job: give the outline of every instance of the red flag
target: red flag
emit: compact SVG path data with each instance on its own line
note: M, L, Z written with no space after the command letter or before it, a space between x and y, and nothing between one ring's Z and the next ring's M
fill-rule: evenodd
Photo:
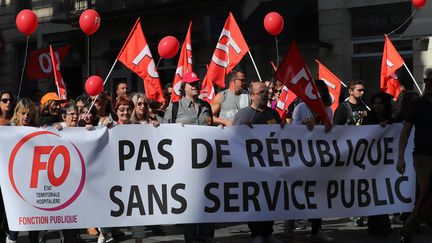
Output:
M321 63L317 60L314 60L317 62L318 66L318 78L324 81L328 87L332 101L332 103L331 108L333 112L335 111L339 104L339 100L341 87L341 80L328 69Z
M221 87L225 87L225 76L231 72L234 67L238 64L243 57L249 50L249 48L231 12L226 21L223 29L220 36L205 78L204 79L205 83L207 78L212 84L215 84ZM209 93L209 90L206 91Z
M185 73L194 71L193 70L192 65L192 47L191 34L192 22L190 22L188 30L186 35L185 40L182 46L178 63L173 83L173 91L171 95L171 99L174 103L175 102L181 99L180 89L181 83L180 81Z
M398 76L394 73L388 77L387 87L385 92L393 96L394 98L394 100L396 100L401 92L400 85L398 78Z
M393 79L391 88L388 83L391 79L391 75L393 75L396 71L398 69L405 63L395 48L389 38L385 34L385 40L382 61L380 87L381 90L390 94L395 98L398 96L393 96L397 93L400 93L400 91L394 91L395 85L394 83L399 81Z
M276 104L276 108L275 108L282 120L284 120L286 119L287 111L290 105L297 97L295 94L284 85L278 101ZM272 60L271 63L271 64L275 72L277 69Z
M213 83L208 79L204 79L202 85L199 98L204 100L211 104L212 103L214 98L216 95L216 94Z
M143 79L146 96L149 99L153 99L164 104L165 100L161 84L159 79L159 75L155 67L155 64L140 24L140 18L138 18L136 22L118 56L118 60L126 66L133 71Z
M317 114L323 123L328 125L328 127L332 125L328 115L325 107L319 95L319 94L303 58L300 53L295 42L292 43L288 51L285 55L278 69L275 74L276 79L280 80L294 93L304 102L306 103L313 113Z
M26 73L29 79L47 79L52 77L53 73L50 51L49 47L44 49L40 49L33 51L29 54L28 65L26 65ZM58 63L61 63L68 52L70 45L64 45L66 46L55 47L53 48L54 54Z
M284 85L278 101L276 105L276 110L279 114L282 120L284 120L286 119L287 111L290 105L297 97L288 87Z
M58 92L58 97L62 99L67 100L67 93L65 88L64 83L60 69L60 63L58 62L51 45L49 45L50 54L51 58L52 68L54 75L54 77Z

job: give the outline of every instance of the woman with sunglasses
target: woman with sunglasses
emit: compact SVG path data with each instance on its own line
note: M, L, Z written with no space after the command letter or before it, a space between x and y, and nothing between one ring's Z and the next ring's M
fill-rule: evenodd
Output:
M133 111L131 115L131 121L134 123L147 124L149 123L148 104L145 95L142 93L136 93L132 98L132 102L134 103L134 107Z
M0 91L0 125L7 125L9 124L13 114L13 97L11 92L6 91L2 91L1 93Z

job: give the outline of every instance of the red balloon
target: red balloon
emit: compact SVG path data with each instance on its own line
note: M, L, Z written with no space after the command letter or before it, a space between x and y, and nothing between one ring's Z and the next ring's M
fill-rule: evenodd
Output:
M16 25L19 31L28 36L29 36L37 29L38 25L38 19L36 15L33 11L28 9L23 9L25 10L20 11L16 18Z
M104 87L102 78L96 75L92 75L94 76L91 76L86 80L85 87L86 92L91 96L96 96L100 94L103 90Z
M82 31L87 35L91 35L93 34L99 29L101 20L99 15L98 12L92 9L88 9L83 12L80 16L79 20L79 24Z
M427 0L412 0L412 4L415 8L419 9L425 6L427 2Z
M159 42L158 47L158 52L160 56L161 57L166 59L174 57L177 53L179 48L179 43L177 39L175 37L171 36L166 36Z
M280 34L282 30L284 25L284 21L282 17L279 13L275 12L269 12L265 17L264 22L264 26L267 32L271 35L275 36Z

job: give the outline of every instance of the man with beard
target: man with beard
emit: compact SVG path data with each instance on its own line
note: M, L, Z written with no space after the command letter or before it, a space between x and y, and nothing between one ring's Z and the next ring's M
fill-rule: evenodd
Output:
M277 112L267 106L268 97L267 93L267 89L266 84L258 81L255 81L250 83L250 96L251 102L250 106L241 109L235 116L233 121L233 125L238 125L245 124L251 126L251 124L280 124L281 120ZM253 243L260 243L264 242L271 243L276 243L280 242L272 237L274 221L263 221L261 222L248 222L248 226L251 232L252 240Z
M245 74L241 71L233 71L229 76L229 85L227 89L217 94L212 104L213 119L215 124L218 125L228 126L232 124L232 121L237 112L242 108L249 106L250 101L248 93L244 88L245 84Z

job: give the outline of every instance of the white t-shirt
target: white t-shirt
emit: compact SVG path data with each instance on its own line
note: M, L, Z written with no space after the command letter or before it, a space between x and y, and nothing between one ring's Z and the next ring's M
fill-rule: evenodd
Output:
M296 124L297 125L301 124L305 124L304 121L308 119L313 118L314 116L307 105L303 102L299 103L294 109L292 117L292 124ZM333 114L332 111L330 107L326 107L326 110L328 114L330 120L331 122L333 118Z

